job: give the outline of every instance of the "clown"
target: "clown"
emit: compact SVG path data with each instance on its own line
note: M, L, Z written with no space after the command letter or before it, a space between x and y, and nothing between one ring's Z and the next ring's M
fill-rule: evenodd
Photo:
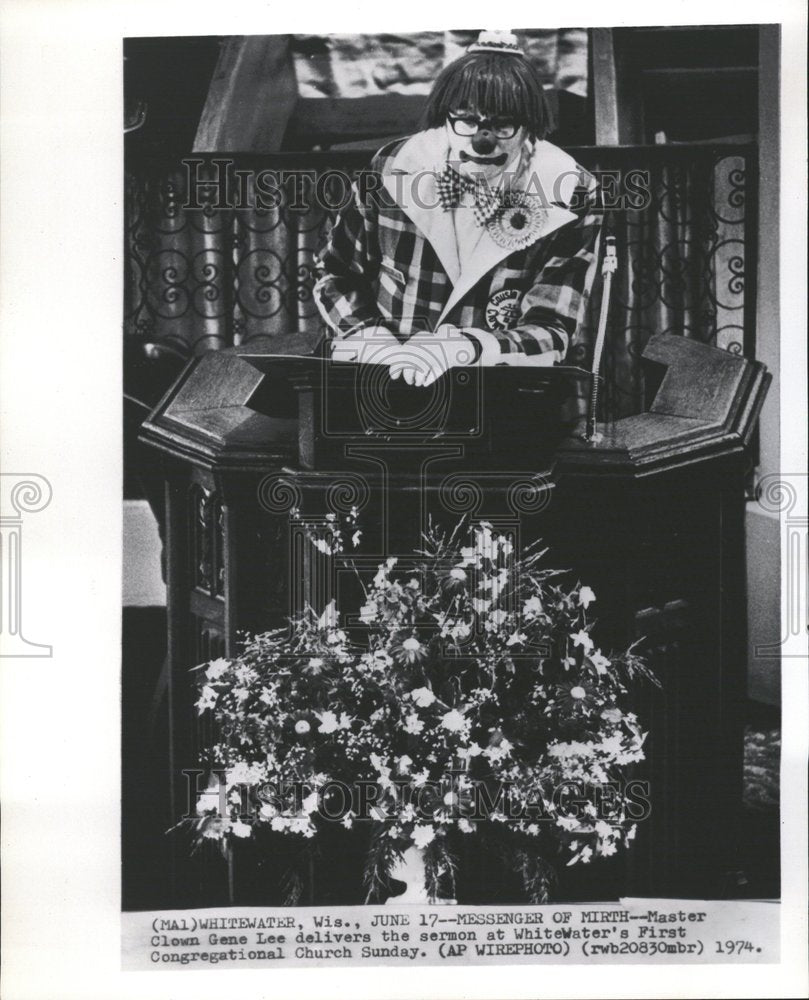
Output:
M428 385L452 367L464 365L551 365L561 361L580 322L597 261L601 217L597 207L595 180L567 154L543 139L546 123L542 82L511 33L483 32L464 56L444 68L427 99L422 131L384 146L354 186L352 201L337 219L321 259L313 296L330 332L332 355L335 360L387 365L391 376L415 385Z

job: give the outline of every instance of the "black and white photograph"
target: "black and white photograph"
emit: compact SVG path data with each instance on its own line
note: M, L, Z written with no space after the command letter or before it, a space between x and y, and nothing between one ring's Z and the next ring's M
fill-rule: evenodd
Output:
M785 185L805 171L805 75L785 87L785 65L804 14L787 5L732 22L671 8L656 25L586 11L449 10L390 32L307 15L307 31L211 30L205 17L140 31L135 16L88 29L117 43L117 157L100 167L110 185L63 177L81 216L101 202L112 236L97 283L117 315L94 362L95 313L70 347L73 313L52 314L42 371L5 398L35 404L34 447L11 450L2 470L2 683L15 705L44 699L62 653L104 668L103 686L66 666L52 690L72 724L51 743L63 789L84 817L76 826L53 804L51 851L83 851L103 817L105 890L91 876L77 896L43 871L77 927L104 896L103 987L31 966L39 908L6 909L13 997L218 996L237 972L248 996L321 995L329 976L345 996L801 995L805 966L806 470L805 314L805 247L789 244L807 193ZM41 864L21 788L46 770L20 757L17 719L9 725L4 779L15 908L25 871ZM81 405L74 469L89 469L82 504L91 518L76 562L66 475L44 459ZM57 574L39 590L50 559L89 573L90 604ZM4 288L33 302L33 271L23 254L18 288L4 253ZM46 614L56 603L85 639L60 641ZM107 776L99 798L84 795L85 772L99 766ZM62 351L85 377L57 379ZM16 237L24 207L4 197ZM39 555L66 523L65 549ZM563 980L587 969L589 988ZM486 28L496 19L535 27Z

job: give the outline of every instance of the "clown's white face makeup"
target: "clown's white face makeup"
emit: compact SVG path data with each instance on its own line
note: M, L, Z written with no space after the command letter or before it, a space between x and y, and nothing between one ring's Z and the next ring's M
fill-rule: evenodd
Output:
M449 159L459 174L470 178L483 177L490 184L496 183L504 172L516 167L521 148L527 137L527 130L522 126L517 128L513 136L505 138L496 134L497 126L513 124L505 119L488 120L470 109L453 109L445 125L449 146ZM474 130L472 135L458 135L453 128L452 119L465 119L460 128L466 131Z

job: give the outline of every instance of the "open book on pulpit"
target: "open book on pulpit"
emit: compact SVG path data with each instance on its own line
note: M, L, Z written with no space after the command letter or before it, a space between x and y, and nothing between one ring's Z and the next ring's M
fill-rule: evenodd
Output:
M543 467L560 463L570 469L641 475L689 464L727 452L741 453L748 445L771 377L761 364L678 335L652 336L643 352L649 401L644 412L599 425L600 434L589 440L584 432L594 373L575 366L454 368L426 389L390 380L386 366L337 363L317 352L312 337L296 334L275 339L270 349L258 350L249 345L206 354L193 360L144 424L144 437L160 449L245 468L276 462L306 469L339 468L347 447L358 443L383 443L414 455L428 444L456 445L465 459L491 467Z
M466 458L485 458L488 464L513 463L515 458L546 461L562 440L582 429L592 373L574 366L466 368L453 368L429 387L415 387L390 379L386 366L336 362L320 354L303 354L297 339L260 352L247 346L209 354L196 360L160 407L164 429L173 424L183 433L191 432L242 451L252 443L266 447L273 442L302 468L336 467L348 444L372 441L415 451L431 442L462 445Z

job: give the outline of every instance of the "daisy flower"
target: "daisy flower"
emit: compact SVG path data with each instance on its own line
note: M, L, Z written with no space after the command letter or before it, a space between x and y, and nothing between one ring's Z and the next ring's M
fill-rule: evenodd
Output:
M465 589L468 577L465 568L461 565L455 565L441 580L441 588L444 593L450 595L461 592Z
M558 704L565 710L569 712L590 712L596 705L595 693L592 688L579 681L562 684L557 690Z
M393 656L399 663L408 664L412 664L420 662L426 657L426 649L418 639L414 636L410 636L401 641L394 643L391 647L391 652Z

